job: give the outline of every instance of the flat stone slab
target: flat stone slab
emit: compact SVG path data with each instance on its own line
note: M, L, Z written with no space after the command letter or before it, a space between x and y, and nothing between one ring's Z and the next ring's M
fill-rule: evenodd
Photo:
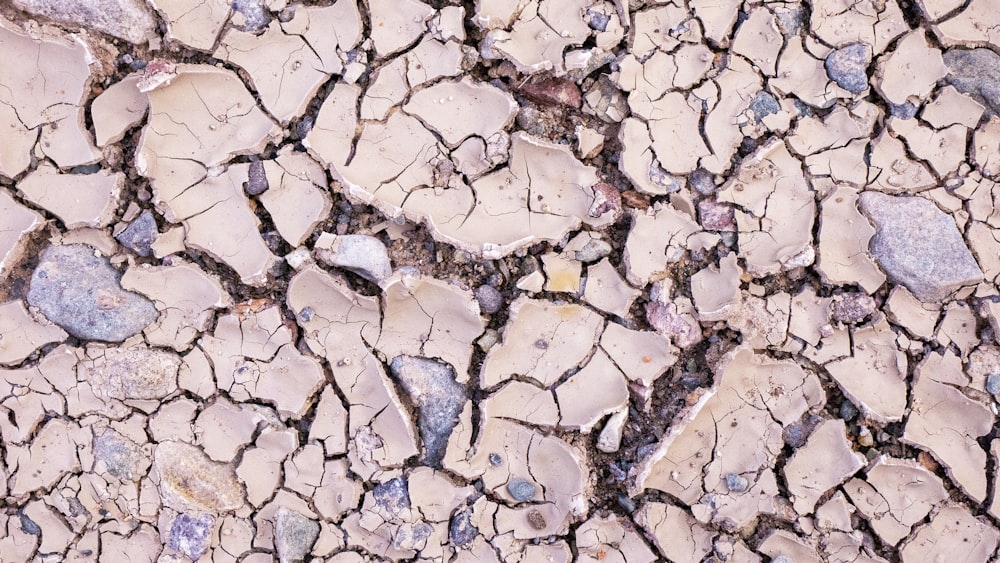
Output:
M904 285L922 302L941 301L959 287L980 282L983 274L952 218L927 199L916 197L896 197L874 192L865 192L860 197L860 208L875 225L876 233L870 243L871 254L894 282Z
M27 299L29 304L39 308L46 318L80 339L119 342L138 333L157 319L158 313L153 303L139 294L123 290L119 283L120 275L111 265L107 258L96 256L93 248L81 243L62 246L53 246L45 251L39 264L32 275Z

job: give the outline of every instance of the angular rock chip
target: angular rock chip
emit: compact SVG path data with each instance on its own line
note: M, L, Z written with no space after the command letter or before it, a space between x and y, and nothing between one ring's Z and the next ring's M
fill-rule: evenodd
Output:
M294 563L306 560L320 533L320 524L295 511L282 508L278 509L275 527L275 545L280 563Z
M347 269L375 283L381 283L392 274L391 262L386 247L378 238L366 235L351 234L347 235L332 235L328 233L322 233L314 245L314 252L317 259L331 266Z
M860 94L868 88L867 68L871 60L871 47L862 43L854 43L833 51L826 57L825 64L828 76L844 89L854 94Z
M141 331L156 320L158 315L153 303L138 294L123 290L119 283L119 275L112 267L107 258L95 256L95 250L87 245L75 244L47 248L33 273L28 294L28 304L38 307L45 316L71 334L81 339L119 342Z
M115 236L116 240L124 246L142 256L149 256L153 253L152 246L155 242L158 234L156 222L151 212L147 210L143 212L123 230Z
M828 420L816 428L810 436L805 446L797 450L785 466L783 471L789 490L794 497L794 507L799 514L810 514L818 501L828 490L838 485L865 465L864 457L852 450L847 440L845 423L841 420Z
M844 485L845 490L858 510L868 519L872 528L885 542L894 545L910 534L911 526L922 521L937 504L946 499L948 495L940 479L915 461L890 458L882 456L872 466L864 480L856 478Z
M633 470L636 480L633 495L650 488L668 493L691 507L699 521L720 523L735 529L741 528L762 513L772 513L777 509L778 487L773 468L775 459L783 447L782 427L797 421L806 411L819 408L825 400L817 375L802 370L795 362L774 360L742 346L727 354L716 368L717 386L703 394L691 408L675 423L656 449Z
M174 520L169 531L167 544L170 548L183 553L193 561L197 561L209 548L211 544L211 533L215 523L215 517L210 514L203 514L196 517L181 512Z
M390 365L393 373L401 382L406 391L419 410L418 423L426 452L423 460L426 465L440 468L451 433L467 400L465 388L455 382L455 372L450 366L425 358L401 355L394 358Z
M67 335L62 329L52 324L44 324L31 317L21 301L12 301L0 305L0 364L18 364L39 348L50 343L63 341Z
M895 197L875 192L866 192L860 195L860 208L875 225L876 233L871 242L871 253L893 281L904 285L920 300L926 302L942 301L961 286L973 284L981 280L983 274L957 228L953 218L939 209L930 200L914 197Z
M199 448L182 442L166 441L158 444L154 451L153 475L164 505L180 512L205 513L217 514L236 510L245 505L244 487L237 479L232 467L226 464L211 461Z

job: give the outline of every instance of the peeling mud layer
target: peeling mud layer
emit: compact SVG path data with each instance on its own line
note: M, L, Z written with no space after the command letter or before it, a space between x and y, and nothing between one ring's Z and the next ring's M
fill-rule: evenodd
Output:
M983 563L1000 558L1000 435L996 432L1000 376L1000 10L993 0L823 0L772 2L724 0L13 0L0 8L0 562L567 562Z

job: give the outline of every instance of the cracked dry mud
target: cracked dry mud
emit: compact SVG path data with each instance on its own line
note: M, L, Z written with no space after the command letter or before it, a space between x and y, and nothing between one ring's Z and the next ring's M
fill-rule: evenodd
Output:
M1000 7L995 0L787 0L305 0L11 0L0 9L0 562L111 562L418 561L834 563L996 561L1000 544L1000 285Z

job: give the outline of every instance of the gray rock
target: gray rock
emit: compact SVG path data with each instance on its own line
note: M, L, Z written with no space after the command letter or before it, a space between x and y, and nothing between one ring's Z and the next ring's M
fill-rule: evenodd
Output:
M136 44L144 43L150 38L155 36L155 21L151 11L143 0L14 0L15 6L34 15L49 18L61 22L79 25L84 28L93 29Z
M42 531L41 527L22 511L18 511L18 516L22 531L27 534L40 537L42 535Z
M471 543L479 533L477 528L472 523L470 510L464 510L455 514L451 519L449 526L449 536L452 543L457 547L461 548Z
M870 243L870 252L892 281L905 285L920 301L937 303L962 286L977 283L983 278L983 274L960 234L953 219L928 200L920 197L896 197L876 192L865 192L860 197L860 208L874 223L876 232Z
M238 22L237 24L240 29L247 32L256 32L265 28L268 24L270 20L269 13L265 10L264 3L260 0L233 0L231 3L232 9L242 15L245 21L241 24Z
M991 374L986 378L985 388L988 393L995 395L1000 393L1000 374Z
M296 512L283 507L278 510L276 517L274 542L278 557L280 563L295 563L305 561L309 555L319 535L320 529L320 524Z
M859 415L859 411L855 405L850 401L845 399L841 405L839 410L839 414L840 418L846 421L850 421Z
M168 537L168 547L182 553L193 561L198 560L211 545L211 532L214 525L214 517L208 513L193 517L181 512L175 519L170 529Z
M398 477L377 485L373 488L372 493L376 505L386 518L394 518L402 516L404 511L410 510L411 506L408 490L408 483L403 477Z
M596 262L607 256L611 253L612 249L611 245L607 242L601 239L592 239L578 251L576 252L574 257L578 261L586 263Z
M418 424L425 450L424 464L440 469L450 435L458 422L458 417L467 399L465 388L457 383L454 370L451 366L429 359L402 355L394 358L390 366L393 373L400 381L405 390L419 409Z
M904 120L913 119L916 115L918 110L918 106L908 101L901 104L893 104L889 103L890 114L894 117Z
M491 314L498 312L503 305L503 295L495 288L487 284L482 284L474 290L474 294L479 304L480 308L484 313Z
M152 252L151 246L156 240L158 233L156 222L151 212L147 210L142 213L120 233L115 237L122 245L139 255L145 257L150 256Z
M153 303L139 294L123 290L119 283L120 275L112 267L108 259L96 256L93 248L82 244L48 247L33 273L27 298L29 304L40 309L48 319L80 339L119 342L138 333L157 319L158 313Z
M128 481L138 481L145 473L151 464L149 456L144 453L141 447L112 429L107 429L99 436L94 439L94 459L104 462L107 472L117 478Z
M967 49L952 48L946 51L943 55L944 64L949 68L949 73L946 79L959 91L971 96L986 107L988 112L995 114L1000 114L1000 55L987 48Z
M834 81L841 87L855 95L865 91L869 87L867 69L871 61L872 50L869 45L862 43L854 43L833 51L827 56L825 63L826 70L829 78Z
M321 261L332 266L349 270L371 281L378 283L392 274L391 263L386 249L383 243L375 237L364 235L342 235L338 236L323 234L317 242L316 249L316 257Z
M506 487L509 494L518 502L525 502L531 500L535 495L537 491L536 487L532 482L522 478L514 478L508 482Z
M735 473L729 473L725 475L726 487L732 492L741 493L749 489L749 481L744 477Z
M765 116L778 113L781 108L776 98L771 94L765 91L759 91L751 101L748 108L754 113L755 121L759 124Z
M831 307L832 318L836 321L848 324L856 324L863 320L875 311L876 307L876 303L872 297L865 293L855 292L847 293L836 295L832 298Z
M244 191L250 196L257 196L265 192L269 189L269 185L264 166L262 161L253 161L249 163L248 172L248 179L244 186Z

